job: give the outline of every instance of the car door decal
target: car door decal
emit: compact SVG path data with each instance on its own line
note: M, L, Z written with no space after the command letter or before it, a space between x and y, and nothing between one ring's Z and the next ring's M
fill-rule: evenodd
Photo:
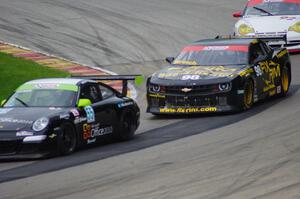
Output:
M87 106L85 107L84 108L84 109L86 113L87 118L87 122L90 123L95 122L95 114L94 110L91 106Z
M267 92L271 90L271 89L275 89L276 85L275 80L275 78L280 77L280 64L276 63L275 62L271 60L272 61L265 61L260 63L260 66L262 70L265 74L263 77L264 85L263 92Z
M97 137L102 136L109 134L111 134L113 131L113 127L111 126L101 127L100 123L95 123L97 124L84 124L83 127L83 139L88 142L86 143L89 144L96 142Z

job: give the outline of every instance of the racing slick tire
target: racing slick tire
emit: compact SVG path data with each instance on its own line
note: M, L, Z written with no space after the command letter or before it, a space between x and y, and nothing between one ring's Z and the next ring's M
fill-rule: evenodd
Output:
M286 65L282 68L281 73L281 90L282 88L280 95L281 96L283 97L286 96L287 93L289 89L290 85L290 72L289 68Z
M136 127L136 125L132 115L131 112L124 112L121 117L118 129L115 135L115 138L119 141L125 141L129 140L133 138Z
M242 107L243 110L247 110L249 109L253 106L254 102L254 85L252 80L248 79L249 80L246 80L244 87L244 91Z
M60 138L58 146L60 156L61 155L68 155L74 152L77 144L77 137L76 132L74 126L70 123L66 123L68 122L61 124L61 130L62 134Z

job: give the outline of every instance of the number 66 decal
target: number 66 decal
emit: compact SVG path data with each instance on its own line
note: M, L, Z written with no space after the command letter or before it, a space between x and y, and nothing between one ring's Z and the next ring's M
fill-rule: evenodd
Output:
M184 80L197 80L201 77L198 75L183 75L181 79Z

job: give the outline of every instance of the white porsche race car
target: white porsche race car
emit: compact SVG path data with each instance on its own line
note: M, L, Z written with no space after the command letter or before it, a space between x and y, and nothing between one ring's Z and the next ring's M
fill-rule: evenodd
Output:
M271 37L285 37L287 42L283 45L291 52L300 52L300 0L248 0L244 11L241 11L233 13L233 17L238 17L240 18L235 25L234 33L238 36ZM283 43L275 43L277 42L269 44L273 46L280 45Z

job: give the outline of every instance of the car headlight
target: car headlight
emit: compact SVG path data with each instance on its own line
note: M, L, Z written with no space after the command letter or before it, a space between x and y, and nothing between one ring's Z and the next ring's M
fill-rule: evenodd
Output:
M255 29L250 26L246 24L241 24L238 28L238 30L239 34L244 35L246 35L250 33L254 33L255 31L253 30Z
M161 93L165 92L165 88L166 87L155 84L149 84L149 92L160 93Z
M290 26L288 30L291 31L297 32L300 33L300 22L295 23L294 25Z
M41 117L43 118L40 118L33 123L32 129L35 131L40 131L44 129L48 126L49 122L49 119L45 117Z
M230 82L228 83L223 83L219 84L219 90L225 92L223 91L227 91L231 90L231 83Z

